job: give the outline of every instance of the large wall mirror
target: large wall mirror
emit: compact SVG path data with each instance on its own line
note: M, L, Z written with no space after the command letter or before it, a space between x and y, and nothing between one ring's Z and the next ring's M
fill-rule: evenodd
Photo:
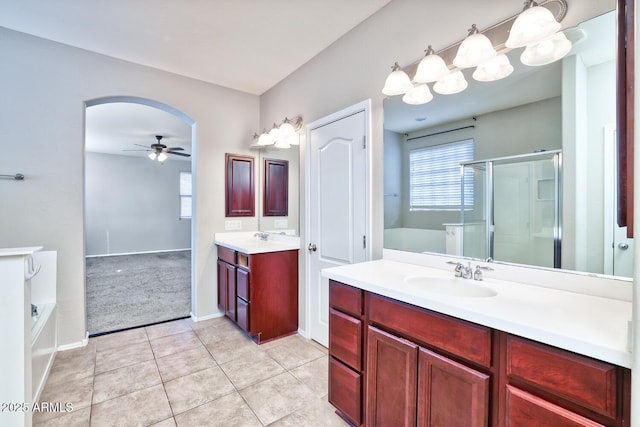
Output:
M384 100L384 248L417 252L428 252L483 259L491 256L496 261L627 277L632 277L633 239L626 238L626 228L616 225L616 11L612 10L564 31L573 44L572 52L562 60L541 67L528 67L520 63L521 48L507 54L516 70L508 77L497 82L479 83L471 78L472 69L463 70L470 87L455 95L434 95L434 99L425 105L406 105L398 95ZM455 191L463 192L463 208L421 193L419 170L423 158L438 152L433 147L449 148L458 154L465 146L467 167L455 166L458 171ZM439 190L445 197L452 189L444 184Z
M264 147L256 151L256 159L257 163L256 168L256 189L258 193L258 198L256 206L259 223L259 230L264 232L293 235L299 235L299 152L298 146L293 145L289 148L278 148L271 146ZM265 159L282 160L288 162L288 168L287 215L283 216L273 215L269 214L265 215L264 207L265 189Z

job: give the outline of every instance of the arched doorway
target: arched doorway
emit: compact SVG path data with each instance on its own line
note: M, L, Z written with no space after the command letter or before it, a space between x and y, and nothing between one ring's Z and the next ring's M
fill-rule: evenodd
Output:
M85 172L84 176L85 264L85 294L87 326L90 336L187 317L191 314L193 288L193 247L192 190L194 180L191 170L194 141L194 121L183 113L167 105L152 100L132 97L109 97L87 101L85 111Z

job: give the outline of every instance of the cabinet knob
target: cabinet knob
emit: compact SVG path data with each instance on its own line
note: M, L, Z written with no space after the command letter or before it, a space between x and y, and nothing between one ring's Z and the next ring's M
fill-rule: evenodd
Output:
M309 253L310 252L315 252L317 250L317 246L315 244L311 243L308 246Z

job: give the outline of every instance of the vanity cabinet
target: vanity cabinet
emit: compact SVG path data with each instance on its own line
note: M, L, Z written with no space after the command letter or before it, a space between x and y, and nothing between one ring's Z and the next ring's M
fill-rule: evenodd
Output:
M337 409L340 415L353 425L361 425L363 421L362 390L364 383L363 361L364 331L364 291L330 280L329 287L329 400Z
M367 349L366 426L384 426L397 424L402 419L401 425L440 426L487 426L490 412L489 399L489 388L491 375L491 351L492 335L490 329L444 316L373 294L367 293L368 308Z
M217 273L218 293L218 308L229 318L234 322L237 320L236 313L236 252L232 250L219 246L218 251Z
M545 425L562 426L618 426L629 425L630 395L629 389L630 371L620 367L566 351L511 335L505 334L503 354L505 358L504 371L504 416L506 425L533 426Z
M622 427L630 425L630 370L618 366L432 311L330 280L329 367L329 401L338 409L338 413L355 425L378 426L396 425L443 426L544 426L557 427L600 426Z
M221 311L260 344L267 341L297 332L298 327L298 250L291 250L251 254L246 254L218 245L218 281L219 307Z

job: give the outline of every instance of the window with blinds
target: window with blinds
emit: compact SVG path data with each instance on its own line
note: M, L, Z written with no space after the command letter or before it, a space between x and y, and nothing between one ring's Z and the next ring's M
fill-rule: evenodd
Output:
M409 160L410 210L459 210L461 206L461 173L460 162L473 161L473 139L460 141L422 148L409 150ZM465 208L473 207L473 175L468 173L464 180Z
M192 179L191 172L184 172L179 172L180 212L180 219L188 219L192 217Z

